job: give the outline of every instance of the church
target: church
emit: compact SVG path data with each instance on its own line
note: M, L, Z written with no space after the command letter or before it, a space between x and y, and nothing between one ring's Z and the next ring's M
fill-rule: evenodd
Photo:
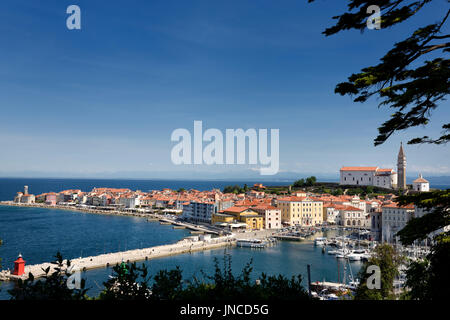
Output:
M350 185L373 186L394 189L406 189L406 157L403 149L403 145L401 143L397 161L397 169L398 173L393 170L395 169L385 169L377 167L342 167L340 170L340 185Z

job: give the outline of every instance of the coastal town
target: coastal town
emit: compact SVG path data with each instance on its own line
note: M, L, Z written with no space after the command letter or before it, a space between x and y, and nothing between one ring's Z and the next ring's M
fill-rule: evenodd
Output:
M422 216L430 212L411 204L399 206L396 201L398 194L430 192L429 182L421 175L410 185L406 185L406 156L401 145L398 156L397 171L377 167L345 166L340 168L340 183L325 183L330 189L311 188L316 184L315 177L300 180L289 186L266 186L260 182L250 186L227 186L223 190L217 189L202 191L191 189L133 190L126 188L95 187L90 191L72 189L33 195L27 186L18 192L13 201L2 201L1 205L59 209L99 214L137 216L163 224L172 225L174 229L188 229L192 235L175 243L147 248L101 254L96 256L81 257L71 261L83 270L108 267L119 263L146 260L174 255L234 246L256 248L264 248L282 240L292 241L313 240L313 245L322 248L322 252L347 261L366 261L371 258L372 250L380 243L387 243L397 246L404 256L414 261L423 258L429 251L427 240L432 241L433 235L447 230L436 230L424 241L416 242L414 247L402 247L397 234L413 218ZM352 276L346 279L341 282L310 282L315 296L321 299L333 300L344 293L356 288L359 280ZM3 270L0 274L2 280L26 279L31 272L36 277L45 276L45 268L53 270L56 266L51 263L26 266L20 253L13 271ZM328 230L347 231L346 235L334 237L309 237L316 233ZM396 292L401 292L405 277L396 280ZM362 187L366 188L364 193L355 193Z
M395 200L397 196L395 191L403 190L411 192L426 192L430 190L429 182L420 175L409 188L406 184L406 157L402 146L400 146L397 166L398 174L392 169L384 169L377 167L341 167L340 172L340 186L348 187L355 186L372 186L385 188L386 192L369 197L356 194L333 195L328 193L314 193L304 188L294 188L290 186L285 190L275 193L267 191L267 187L260 183L231 192L217 189L206 191L180 189L176 190L169 189L145 191L120 188L96 187L90 191L74 190L65 190L34 195L29 193L27 185L22 192L18 192L14 200L2 204L27 205L64 208L115 214L165 215L185 222L219 231L229 231L280 230L285 228L294 227L306 228L320 226L337 226L365 230L369 231L369 240L393 243L399 241L395 234L405 226L410 219L422 216L428 212L412 205L398 206Z

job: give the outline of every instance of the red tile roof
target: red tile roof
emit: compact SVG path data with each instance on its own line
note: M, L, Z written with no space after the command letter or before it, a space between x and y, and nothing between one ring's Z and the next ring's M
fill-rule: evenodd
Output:
M343 167L339 170L344 171L375 171L379 168L377 167L357 167L353 166L355 167Z

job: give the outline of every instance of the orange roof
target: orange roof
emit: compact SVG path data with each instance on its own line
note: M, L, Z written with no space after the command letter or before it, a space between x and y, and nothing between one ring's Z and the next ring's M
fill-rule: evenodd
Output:
M405 205L403 206L399 206L398 203L394 202L392 202L392 203L384 205L383 204L383 208L391 208L408 209L414 209L414 205L412 204Z
M307 199L307 197L287 196L289 197L286 197L278 198L279 201L283 201L296 202L300 202Z
M267 205L261 204L260 205L253 207L252 208L252 209L269 210L278 210L276 209L280 210L280 209L275 207L271 205Z
M228 208L222 211L225 212L230 212L239 213L245 211L249 209L249 207L243 206L235 206L233 207Z
M344 171L375 171L379 168L377 167L343 167L339 170Z

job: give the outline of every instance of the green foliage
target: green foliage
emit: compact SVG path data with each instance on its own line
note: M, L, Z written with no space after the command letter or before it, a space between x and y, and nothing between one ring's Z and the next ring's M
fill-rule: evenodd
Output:
M375 248L373 256L364 264L359 273L360 284L356 291L355 300L373 300L394 299L393 284L394 278L399 275L398 267L403 262L403 258L397 254L396 250L390 245L386 244L380 244ZM370 275L366 273L367 267L371 265L376 265L380 268L381 274L381 289L371 289L367 288L367 280Z
M305 181L302 177L302 179L300 179L294 182L292 186L296 188L300 188L305 186Z
M396 201L401 205L413 204L417 207L422 208L431 213L426 214L419 218L413 218L398 234L402 243L405 244L411 244L416 240L424 240L432 232L448 225L450 225L450 189L445 190L439 190L411 195L404 195L397 198Z
M352 74L347 82L339 83L335 89L335 93L354 96L354 102L365 102L372 96L378 97L381 101L379 106L387 106L395 110L391 117L378 128L379 133L374 142L375 146L382 144L394 133L418 126L428 125L432 113L450 92L450 61L447 56L450 51L449 33L446 24L450 14L450 9L444 8L438 12L437 22L418 28L407 38L399 42L381 58L381 62L374 66L363 68L360 73ZM436 238L431 252L426 261L411 264L408 270L408 285L411 289L407 296L416 299L436 299L442 291L436 288L449 288L448 276L436 271L439 276L430 276L430 270L448 270L449 234L443 234ZM402 195L404 190L398 190L400 204L414 203L418 207L424 208L431 212L419 218L412 219L398 234L403 244L410 244L417 240L425 239L431 232L449 224L449 190L406 196ZM381 28L388 28L407 20L429 4L433 0L383 0L375 3L381 10ZM344 30L356 29L362 32L366 29L367 8L374 3L371 0L348 0L348 12L334 17L338 23L322 32L327 36L332 35ZM412 139L409 144L425 143L442 144L450 141L450 123L443 123L441 136L436 138L425 136ZM362 286L359 297L376 293L364 291ZM427 275L421 278L423 271L427 271ZM445 35L441 30L447 30ZM443 281L437 281L440 276Z
M317 181L316 177L315 176L311 176L307 178L306 179L306 180L302 178L294 182L292 186L296 188L306 187L310 187L314 185Z
M235 186L225 186L223 190L223 193L233 193L235 194L244 193L246 190L237 185L233 185Z
M119 265L116 265L113 269L113 276L108 281L104 283L105 289L100 293L99 299L104 300L147 300L150 296L150 292L148 286L148 272L146 266L138 267L135 262L129 265L123 263Z
M152 287L152 291L151 300L176 300L180 298L182 294L183 287L182 272L178 266L175 269L167 271L168 270L161 270L153 277L154 283Z
M151 302L164 301L181 301L185 300L192 301L233 300L238 299L242 301L283 300L306 300L310 298L302 285L302 279L300 275L288 279L281 275L275 276L268 276L263 273L260 277L259 284L251 280L252 266L252 261L246 264L239 276L234 275L231 266L231 255L224 254L222 269L219 265L219 261L215 258L215 271L213 275L207 275L203 272L204 277L203 281L197 278L187 281L182 279L182 272L178 266L172 270L160 270L155 276L150 277L146 266L138 267L135 263L127 264L123 262L113 268L113 276L104 283L105 288L96 299L101 300L146 300ZM69 290L66 284L67 280L61 269L63 262L61 255L57 253L58 261L60 268L56 269L55 273L48 275L49 269L44 281L35 281L30 273L30 280L19 281L19 288L10 291L13 300L39 299L62 300L81 300L88 299L83 281L81 290Z
M44 279L35 281L34 277L30 272L28 279L23 281L19 280L16 288L8 291L12 300L85 300L88 298L86 294L87 290L85 287L85 279L81 279L80 289L69 289L67 285L67 281L70 276L71 275L62 270L64 266L62 255L58 252L55 257L58 265L53 273L50 274L50 267L44 270L45 274ZM67 267L70 267L71 263L67 259Z
M179 193L185 192L186 191L185 188L180 188L176 191Z
M397 0L386 0L374 2L369 0L350 0L348 3L348 12L341 15L333 17L333 19L338 20L335 26L326 29L323 33L327 36L332 35L344 30L356 29L364 32L367 26L366 21L368 17L366 10L370 5L375 4L380 7L382 20L382 27L385 28L398 24L406 20L418 12L425 5L432 0L411 1ZM310 3L316 0L308 0Z
M105 290L100 294L99 299L114 300L143 299L151 301L178 301L182 300L197 301L220 300L220 301L237 299L245 301L252 300L303 300L309 298L301 283L301 277L299 276L288 279L280 275L274 276L261 275L260 284L253 283L250 278L252 270L251 261L244 267L240 275L235 276L232 270L230 254L223 257L223 268L220 267L218 259L215 259L215 271L213 275L208 275L203 272L204 279L193 278L189 281L183 280L179 266L172 270L160 270L152 279L152 285L148 286L149 280L146 267L137 268L135 264L118 266L114 268L114 277L105 283Z
M450 264L450 238L448 234L442 236L443 240L436 243L432 248L432 250L428 257L422 261L412 262L406 272L407 279L406 284L409 290L406 293L404 298L418 300L439 300L448 301L450 294L448 290L450 283L450 275L448 271L448 267Z
M394 132L429 123L431 113L450 92L450 60L445 58L450 49L449 34L442 34L450 14L450 10L445 8L436 15L437 22L418 28L406 39L395 44L393 48L382 57L380 63L374 66L363 68L360 73L353 74L349 77L347 82L340 83L335 87L335 92L344 95L354 96L354 102L366 102L371 96L378 96L381 101L379 106L387 106L396 110L389 119L378 128L379 134L375 140L375 145L379 145L385 142ZM432 0L386 0L375 2L368 0L348 0L348 12L338 16L332 17L338 21L334 26L326 29L323 33L328 36L338 33L344 30L356 29L364 32L368 15L366 11L370 5L375 4L381 8L381 28L388 28L400 23L415 15ZM432 143L439 144L448 142L450 138L450 123L442 125L443 130L442 135L438 138L433 139L427 136L411 139L408 144L425 143ZM426 60L429 55L433 55L434 60Z
M363 194L365 193L363 189L361 188L351 188L353 189L348 189L346 194L349 195L358 195Z
M275 276L268 276L264 273L260 275L259 284L251 280L252 266L251 268L252 261L246 264L241 273L237 277L233 274L231 266L231 255L225 255L223 261L223 268L220 268L218 260L215 258L215 273L211 276L204 276L208 281L201 281L196 279L186 287L182 295L182 299L199 301L212 300L224 301L229 300L251 301L274 300L308 300L309 296L301 284L302 280L301 276L293 277L289 279L281 275Z

